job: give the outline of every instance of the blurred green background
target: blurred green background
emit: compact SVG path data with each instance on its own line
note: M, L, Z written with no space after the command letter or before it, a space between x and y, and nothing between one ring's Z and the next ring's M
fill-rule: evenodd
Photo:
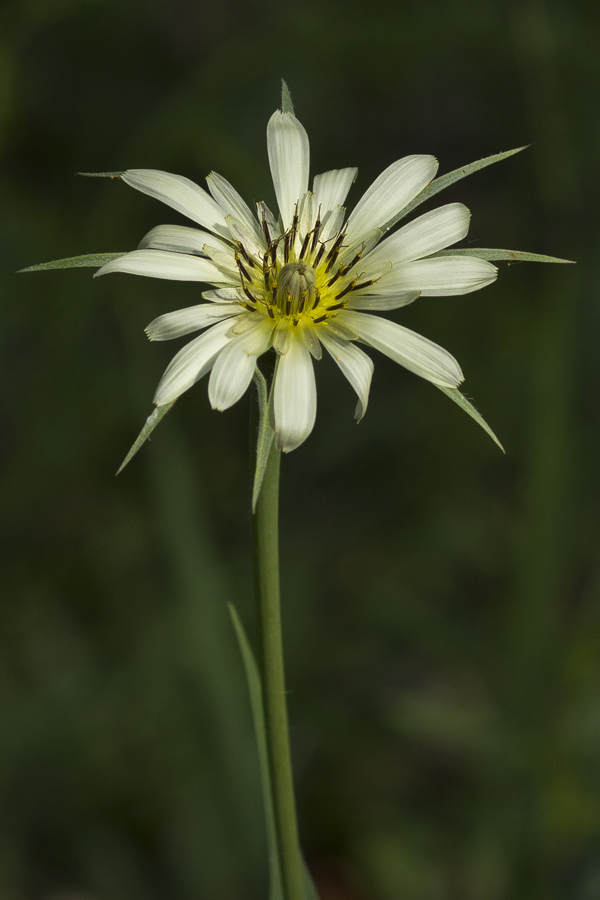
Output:
M16 276L18 268L67 255L132 249L152 225L182 222L176 213L119 183L73 177L75 172L151 167L183 174L199 182L214 167L248 199L272 201L264 132L285 76L311 141L312 172L358 164L351 205L382 169L404 154L435 153L443 171L528 142L532 149L457 184L427 206L461 200L472 209L472 245L526 250L576 259L578 266L503 265L496 285L465 297L428 299L391 315L452 351L465 369L467 391L507 447L506 458L476 425L435 389L377 354L369 414L356 428L351 388L328 360L318 363L319 413L311 439L284 461L282 495L284 619L295 770L304 848L323 900L594 900L600 896L600 415L598 267L600 8L589 0L464 0L425 2L178 0L5 0L0 11L1 292L2 539L0 653L0 896L5 900L252 900L266 897L264 829L246 685L224 602L232 599L253 634L248 461L248 397L223 415L210 411L204 383L187 393L122 476L113 475L151 409L151 394L175 347L147 344L142 328L157 314L198 302L198 286L119 275L93 282L90 269Z

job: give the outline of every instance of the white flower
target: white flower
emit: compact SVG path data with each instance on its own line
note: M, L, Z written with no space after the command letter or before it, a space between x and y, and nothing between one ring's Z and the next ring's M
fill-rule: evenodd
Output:
M226 410L242 396L251 382L259 356L273 347L278 355L273 391L276 446L287 452L297 447L310 435L316 416L316 389L312 358L320 359L323 345L358 394L357 419L366 412L373 364L357 341L379 350L404 367L443 388L456 388L464 379L456 359L438 345L408 329L371 313L399 308L422 296L450 296L478 290L493 282L498 271L490 262L474 257L432 255L466 237L470 215L464 204L452 203L424 214L383 240L387 225L433 180L438 164L433 156L413 155L394 162L375 180L346 220L344 202L358 171L352 167L317 175L309 191L309 141L305 130L293 113L276 111L268 123L267 140L270 166L279 208L278 220L263 202L257 204L257 217L226 179L212 172L207 179L210 194L184 177L154 170L132 169L121 176L127 184L166 203L202 227L163 225L150 230L137 249L110 262L96 273L124 272L158 278L209 283L215 288L202 294L208 302L160 316L146 328L150 340L167 340L206 329L176 354L160 381L153 401L159 407L169 404L210 371L208 391L213 409Z

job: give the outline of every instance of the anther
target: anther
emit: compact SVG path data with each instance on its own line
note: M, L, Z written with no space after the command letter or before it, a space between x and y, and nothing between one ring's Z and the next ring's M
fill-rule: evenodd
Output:
M246 279L246 280L250 281L251 279L247 271L243 265L236 253L235 259L239 269L241 273Z
M343 290L338 294L337 294L335 299L339 299L338 300L353 290L354 290L356 283L357 278L355 280L348 285L347 285L345 289Z
M325 314L317 318L313 319L313 324L317 324L324 321L328 318L328 314Z
M255 268L254 262L252 260L249 256L244 246L241 242L237 242L237 246L242 255L251 268Z
M267 247L271 244L271 239L265 215L263 214L262 222L263 232L265 236Z
M305 237L302 245L299 257L302 260L308 247L309 242L310 238L310 232L308 232Z
M314 268L316 268L321 260L326 248L325 249L325 244L322 242L314 262L312 264Z
M376 283L379 279L374 279L363 282L359 284L355 284L352 286L352 290L358 290L372 285Z
M245 294L254 304L258 304L258 301L252 294L246 285L242 285L242 289Z
M319 209L318 211L317 218L313 232L313 238L311 246L311 252L314 252L317 244L319 232L321 227L320 212L321 214L321 205L319 205Z
M339 278L343 273L341 268L337 270L337 271L329 281L327 284L327 287L331 287Z

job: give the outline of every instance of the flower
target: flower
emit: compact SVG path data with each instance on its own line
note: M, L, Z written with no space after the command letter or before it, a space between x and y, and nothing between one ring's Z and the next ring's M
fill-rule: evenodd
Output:
M374 362L355 342L368 345L441 388L455 389L464 379L459 364L449 352L419 334L373 313L403 307L421 296L451 296L478 290L496 280L497 268L483 258L435 254L466 237L471 213L462 203L450 203L423 215L384 238L389 226L432 180L439 164L432 155L410 155L391 164L368 189L346 220L344 202L358 171L352 167L317 175L309 191L309 142L306 130L291 111L276 111L267 126L268 155L279 211L279 220L262 201L258 203L256 216L228 181L214 172L207 177L209 193L184 177L155 170L131 169L120 176L128 185L164 202L199 225L201 229L168 224L151 229L135 250L107 263L95 275L122 272L158 278L209 283L214 288L202 294L207 302L160 316L146 328L150 340L167 340L205 329L174 356L160 381L153 401L159 408L171 403L210 371L208 390L211 406L224 411L241 398L251 382L259 356L272 347L277 352L273 400L276 445L283 451L294 450L308 437L314 425L317 404L313 359L321 358L323 347L333 358L358 395L357 420L366 412Z

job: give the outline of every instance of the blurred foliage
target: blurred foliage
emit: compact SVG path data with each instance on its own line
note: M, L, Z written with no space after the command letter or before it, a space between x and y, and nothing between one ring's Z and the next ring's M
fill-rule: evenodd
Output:
M187 393L118 480L113 474L150 412L153 389L174 348L147 344L142 328L157 314L197 302L197 286L120 276L93 282L89 270L13 275L25 265L72 255L133 249L150 226L179 220L175 213L117 183L76 179L72 173L153 166L200 180L214 167L250 199L272 200L263 134L285 76L311 140L314 171L359 164L352 203L384 167L404 154L434 152L443 171L531 141L531 150L459 183L430 204L462 200L472 209L472 244L514 248L577 259L577 267L503 266L496 286L465 297L428 299L398 312L398 319L455 352L467 375L467 391L506 446L507 457L440 392L378 356L368 415L356 428L350 387L326 360L318 364L319 414L314 434L284 465L282 507L284 616L293 739L303 842L323 900L593 900L600 895L600 624L598 204L598 7L589 0L440 0L436 3L322 0L141 3L135 0L5 0L0 11L0 213L2 467L0 822L0 894L4 900L243 900L265 896L267 867L258 774L246 687L225 604L233 598L250 630L253 622L249 537L248 398L223 415L210 412L204 384Z

